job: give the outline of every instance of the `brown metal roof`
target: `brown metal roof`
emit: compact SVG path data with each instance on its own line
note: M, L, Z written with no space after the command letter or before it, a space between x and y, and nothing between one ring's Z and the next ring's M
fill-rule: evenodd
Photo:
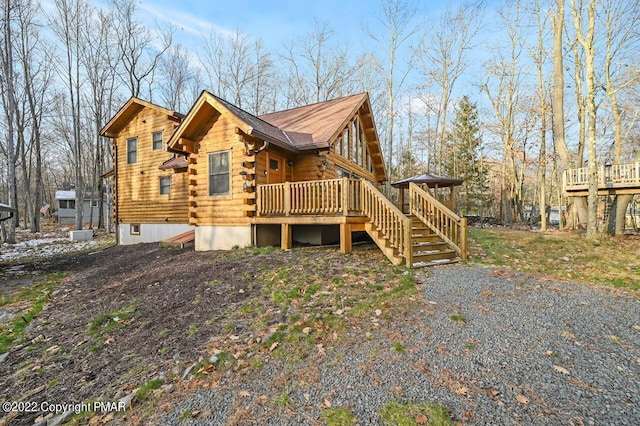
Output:
M204 90L167 143L168 150L177 153L184 153L180 140L195 138L214 111L226 111L234 117L238 126L238 130L248 135L253 136L295 153L302 151L330 147L356 113L360 112L362 123L378 180L382 181L386 179L386 174L381 157L380 147L367 92L359 94L268 114L258 117Z
M296 148L295 146L279 127L249 113L219 97L207 92L234 115L245 123L251 127L250 135L262 136L274 142L284 144L289 148Z
M402 187L407 188L409 185L409 183L426 184L430 187L446 187L457 186L462 185L463 181L460 179L437 175L430 173L423 173L425 174L418 175L401 180L391 184L394 188L398 188Z
M163 162L159 167L160 170L183 169L188 168L188 163L187 159L183 156L178 156L169 159Z
M335 134L340 131L367 97L366 93L355 95L286 110L260 116L259 118L284 131L295 146L301 149L327 148Z

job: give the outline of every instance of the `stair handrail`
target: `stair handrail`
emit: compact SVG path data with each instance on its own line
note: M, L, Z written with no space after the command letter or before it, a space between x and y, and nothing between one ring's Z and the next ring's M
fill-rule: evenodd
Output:
M407 266L412 266L411 220L403 213L369 181L363 179L361 187L361 203L362 213L369 218L375 228L379 229L388 238L391 245L395 247L404 258Z
M467 259L467 218L461 218L434 197L428 192L411 182L409 185L410 205L410 212L424 223L451 246L459 255L462 261Z

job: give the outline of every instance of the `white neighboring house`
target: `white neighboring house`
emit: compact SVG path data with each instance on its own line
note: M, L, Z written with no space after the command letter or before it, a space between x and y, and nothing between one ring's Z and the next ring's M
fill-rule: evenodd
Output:
M75 190L60 190L55 192L55 207L57 210L52 214L58 218L58 223L63 224L75 224L76 206L76 194ZM98 223L99 211L99 200L96 198L92 200L90 195L85 194L83 201L83 224L89 224L90 219L94 223ZM103 217L107 220L109 213L107 203L103 202Z

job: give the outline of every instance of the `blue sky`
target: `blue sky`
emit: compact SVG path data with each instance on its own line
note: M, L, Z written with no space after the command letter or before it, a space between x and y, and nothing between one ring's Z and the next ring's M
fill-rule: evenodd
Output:
M365 24L373 31L377 29L380 4L378 0L248 0L234 0L212 1L188 0L179 2L164 0L140 0L138 4L141 14L140 18L150 23L155 19L170 19L178 29L177 35L179 42L187 45L201 34L206 34L212 27L221 32L239 30L254 38L262 38L268 48L275 50L306 33L314 26L314 19L321 23L327 22L334 33L334 41L348 42L351 47L359 51L366 46L373 47L373 42L364 31ZM438 1L415 1L411 2L418 7L421 16L437 14L450 2ZM416 17L416 23L420 22L420 16Z

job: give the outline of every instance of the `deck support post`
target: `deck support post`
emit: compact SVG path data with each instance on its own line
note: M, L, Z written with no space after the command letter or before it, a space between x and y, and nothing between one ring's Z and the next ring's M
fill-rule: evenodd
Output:
M460 257L462 261L467 260L468 250L467 241L468 229L467 218L462 218L460 222Z
M284 208L285 214L286 216L290 216L291 212L291 185L289 181L288 181L284 183Z
M340 252L344 254L350 254L352 251L352 232L350 223L341 223L340 226Z
M281 225L281 249L283 250L287 250L291 249L292 245L292 240L291 225L286 223Z

